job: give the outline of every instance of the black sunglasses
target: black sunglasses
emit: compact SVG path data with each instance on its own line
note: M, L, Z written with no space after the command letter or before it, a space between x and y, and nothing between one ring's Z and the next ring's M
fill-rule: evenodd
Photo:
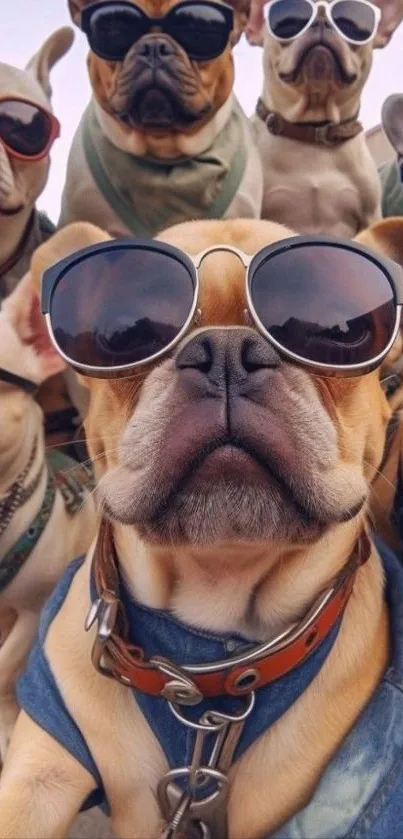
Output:
M287 361L315 369L320 375L337 376L361 375L379 366L389 351L398 333L403 295L403 272L398 264L375 255L363 246L325 236L289 238L266 247L251 258L232 246L216 245L192 258L176 248L161 242L135 239L117 240L85 248L54 265L43 274L42 310L46 317L51 338L59 352L69 364L86 375L100 378L130 376L138 366L155 361L171 352L196 322L199 286L198 269L209 253L225 250L236 255L246 268L246 302L248 318Z
M193 61L209 61L222 54L228 43L234 20L233 11L229 6L219 3L206 0L185 0L173 8L163 17L148 17L141 8L131 2L112 0L112 2L97 2L85 7L81 14L81 27L87 37L91 50L102 58L111 61L122 61L132 46L144 36L152 32L164 32L176 41Z

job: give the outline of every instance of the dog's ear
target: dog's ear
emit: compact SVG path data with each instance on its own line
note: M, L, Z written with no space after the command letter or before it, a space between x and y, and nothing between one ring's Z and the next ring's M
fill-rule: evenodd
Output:
M255 46L263 46L264 40L264 33L265 27L263 10L266 0L251 0L249 12L249 17L246 32L247 39L250 45Z
M231 36L231 46L234 46L240 39L242 35L246 30L250 12L250 0L227 0L227 5L230 5L234 12L234 27Z
M19 340L21 362L24 366L24 373L39 385L47 379L65 369L66 365L64 361L53 346L48 333L45 320L40 310L40 301L38 292L33 281L32 275L28 272L21 280L15 290L4 300L2 308L4 313L11 324Z
M388 139L395 150L399 157L403 158L403 94L393 94L386 99L382 108L382 122L383 128Z
M403 217L389 217L381 220L375 223L370 227L363 231L355 237L355 241L364 245L370 248L381 255L385 255L399 264L403 267Z
M64 26L51 34L39 50L30 60L25 70L35 77L44 91L46 96L50 100L52 93L50 82L50 74L53 67L69 50L74 40L74 33L71 27Z
M374 48L383 48L388 44L395 31L403 20L403 0L375 0L375 4L380 8L382 14L374 44Z
M93 0L68 0L68 4L70 12L71 17L74 23L78 26L80 26L81 14L83 8L93 2Z

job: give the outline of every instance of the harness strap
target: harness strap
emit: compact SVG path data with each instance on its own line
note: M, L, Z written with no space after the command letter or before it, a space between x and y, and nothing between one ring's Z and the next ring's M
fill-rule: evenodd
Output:
M13 385L27 393L27 394L34 395L38 392L38 385L34 382L11 372L5 369L0 367L0 381Z
M265 124L269 132L276 136L282 136L296 141L333 147L354 138L364 130L362 124L354 117L338 123L327 122L323 123L295 123L287 121L279 113L269 110L261 98L259 98L256 109L256 113Z
M11 583L25 563L38 543L48 523L54 507L57 491L61 493L66 511L73 516L82 508L86 494L94 488L95 484L92 470L85 465L77 462L60 452L56 450L49 453L47 458L48 462L47 481L44 496L40 509L28 527L6 554L0 561L0 593ZM45 465L43 462L39 474L39 479L42 475Z
M36 546L49 521L53 508L56 496L56 488L54 479L52 474L49 470L45 492L41 507L39 511L27 529L2 559L0 563L0 593L12 582L28 559L30 555Z

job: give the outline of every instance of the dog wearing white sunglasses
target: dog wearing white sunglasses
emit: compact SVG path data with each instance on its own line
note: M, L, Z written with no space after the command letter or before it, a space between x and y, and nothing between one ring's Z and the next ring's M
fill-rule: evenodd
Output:
M279 272L248 300L245 267L252 256L273 243L285 254L291 231L265 221L194 222L168 230L159 239L180 251L166 253L166 276L174 271L170 258L177 259L192 309L198 284L188 256L208 250L199 268L198 317L183 334L183 320L176 324L178 343L158 359L139 343L144 364L133 369L128 379L86 377L91 403L85 427L92 456L99 455L104 510L99 538L84 561L75 563L45 611L35 654L18 690L23 704L0 781L0 837L65 837L83 801L108 800L114 835L136 839L187 836L238 839L287 838L326 839L335 835L398 839L401 831L402 651L403 574L400 563L383 551L382 560L372 540L365 514L371 482L381 461L389 409L379 381L379 370L347 378L322 375L284 355L260 332L256 317ZM44 269L76 248L108 241L108 236L86 224L66 228L38 252L32 268L38 284ZM402 263L403 220L389 218L360 235L357 240ZM115 295L115 330L93 312L100 327L98 352L111 351L109 362L116 368L117 334L128 320ZM382 320L354 339L351 348L379 338ZM151 321L157 329L170 310L168 289L164 287L158 320L155 309ZM343 338L324 332L322 348L336 349ZM280 273L283 286L296 282L298 258L293 269ZM384 268L376 275L389 301L391 286ZM375 267L360 255L364 300L365 278ZM71 280L80 285L91 275L76 272ZM61 319L54 336L65 345ZM117 253L105 269L113 279ZM133 342L122 341L121 352L133 352ZM321 283L326 307L327 273ZM391 328L398 310L392 305Z
M381 216L381 197L379 177L358 118L362 91L369 75L374 49L383 47L401 20L401 2L391 0L375 5L363 0L271 0L265 11L265 24L262 28L264 81L262 92L253 121L264 172L264 191L262 216L285 224L301 232L324 232L351 237Z

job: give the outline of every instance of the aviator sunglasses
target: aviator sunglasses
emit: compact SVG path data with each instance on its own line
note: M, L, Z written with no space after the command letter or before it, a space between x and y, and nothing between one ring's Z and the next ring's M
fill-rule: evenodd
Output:
M79 372L99 378L129 376L139 367L167 355L202 318L198 305L199 287L198 269L209 254L224 251L235 254L245 268L246 318L278 352L287 361L313 369L321 375L336 376L362 375L378 366L388 353L398 333L403 299L403 273L400 266L388 259L380 258L362 246L326 236L292 238L267 246L251 257L231 246L217 245L192 258L175 247L151 240L127 239L101 243L84 249L55 264L44 273L42 288L42 311L45 315L51 339L62 357Z
M91 50L102 58L111 61L123 61L127 53L136 42L151 32L163 32L172 37L185 51L193 61L209 61L219 56L226 48L233 26L233 11L228 5L204 0L185 0L173 8L163 17L148 17L141 8L131 2L113 2L96 2L84 8L81 14L81 28L87 37Z
M381 16L381 9L366 0L333 0L333 2L314 2L314 0L272 0L269 4L266 11L266 19L268 30L272 37L281 42L287 42L303 35L316 20L321 9L323 9L327 20L343 39L349 43L356 45L366 45L375 37Z
M56 117L44 108L26 99L10 97L2 97L0 101L0 141L12 157L25 161L38 161L47 156L54 141L60 134L60 125Z

